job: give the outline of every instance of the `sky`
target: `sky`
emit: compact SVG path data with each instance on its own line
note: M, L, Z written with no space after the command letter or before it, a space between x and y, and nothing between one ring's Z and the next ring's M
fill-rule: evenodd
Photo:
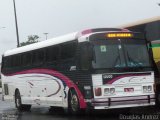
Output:
M157 5L160 3L160 0L15 0L16 2L17 18L18 22L19 34L20 42L23 42L27 40L27 36L32 35L37 35L41 38L38 40L42 41L46 39L44 33L48 33L48 38L52 38L58 36L90 28L109 27L116 27L124 24L131 23L135 21L141 20L158 16L160 16L160 6ZM16 48L17 44L15 24L14 11L13 4L13 0L0 0L0 55L2 55L6 50Z

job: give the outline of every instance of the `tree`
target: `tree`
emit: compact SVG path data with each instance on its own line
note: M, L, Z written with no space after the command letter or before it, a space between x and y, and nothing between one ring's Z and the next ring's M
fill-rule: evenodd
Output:
M28 38L29 39L25 42L20 43L20 46L23 46L31 44L38 42L39 42L38 39L41 38L37 35L29 35Z

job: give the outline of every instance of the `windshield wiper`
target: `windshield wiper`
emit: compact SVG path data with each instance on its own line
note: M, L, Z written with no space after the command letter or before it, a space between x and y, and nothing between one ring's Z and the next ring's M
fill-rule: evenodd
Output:
M126 55L127 57L129 62L128 65L130 67L136 67L134 66L138 67L136 66L141 67L142 65L142 63L140 63L134 60L129 56L128 52L128 50Z
M121 63L120 54L120 52L113 63L113 66L116 67L121 67ZM118 66L117 63L119 60L120 62L120 64Z

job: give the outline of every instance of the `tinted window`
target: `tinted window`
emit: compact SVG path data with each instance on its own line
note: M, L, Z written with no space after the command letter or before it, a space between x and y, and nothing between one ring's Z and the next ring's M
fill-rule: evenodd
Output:
M29 53L26 53L22 54L22 65L25 66L26 66L31 64L31 54Z
M53 46L46 48L46 61L48 62L57 61L57 60L59 56L59 46Z
M73 43L68 43L61 45L61 59L66 59L73 58L75 54L76 48L76 42L71 42Z
M6 58L3 58L3 66L2 64L3 68L8 68L9 66L9 61L8 57L4 57Z
M35 50L37 51L33 51L32 54L32 63L35 64L39 64L43 62L44 58L44 51L42 50Z
M89 69L90 65L91 65L91 61L90 61L92 54L91 49L92 51L92 47L89 43L85 42L83 43L81 43L80 46L80 60L79 58L80 62L80 68L83 69L87 69L85 70Z
M16 55L12 56L12 65L13 67L17 67L21 65L21 56L19 55Z

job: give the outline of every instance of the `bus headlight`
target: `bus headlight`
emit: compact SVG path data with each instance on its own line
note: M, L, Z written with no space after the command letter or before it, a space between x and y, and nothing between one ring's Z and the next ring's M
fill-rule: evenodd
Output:
M147 92L147 86L143 86L143 92Z
M104 91L105 94L109 94L110 91L109 88L105 88Z
M104 94L114 94L115 92L115 88L105 88L104 90Z
M115 93L115 88L110 88L110 93L113 94Z
M152 90L152 86L150 85L148 86L143 86L143 92L145 93L153 91Z
M152 86L148 86L148 90L149 92L152 91Z

